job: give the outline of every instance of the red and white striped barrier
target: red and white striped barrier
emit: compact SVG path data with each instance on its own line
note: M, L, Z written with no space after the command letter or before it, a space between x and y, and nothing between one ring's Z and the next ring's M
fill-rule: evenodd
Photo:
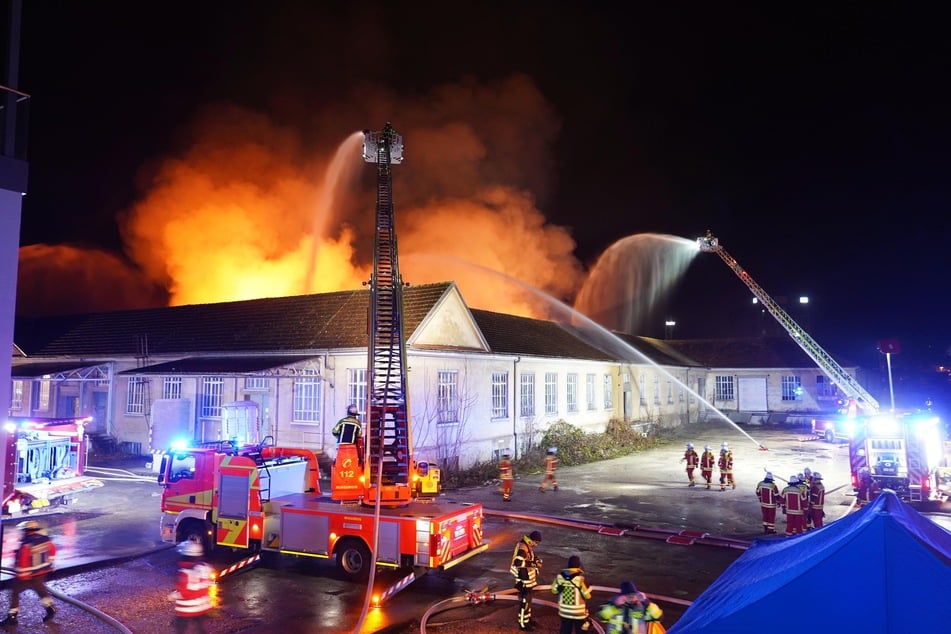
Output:
M259 561L260 559L260 554L255 554L240 561L218 572L216 578L219 579Z

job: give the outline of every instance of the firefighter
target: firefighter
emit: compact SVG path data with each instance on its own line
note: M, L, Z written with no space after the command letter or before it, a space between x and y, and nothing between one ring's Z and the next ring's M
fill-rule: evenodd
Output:
M345 417L339 420L332 429L332 434L337 442L337 446L345 444L355 445L359 461L362 466L364 458L364 443L361 423L358 417L359 410L356 404L350 404L347 408Z
M802 492L806 501L806 504L804 508L804 516L803 531L808 530L812 520L809 508L810 494L810 486L805 472L809 470L807 467L804 471L797 474L798 481L798 485Z
M175 629L178 634L182 634L191 628L202 634L206 632L204 622L213 605L210 593L212 585L213 570L202 561L203 549L201 543L194 541L185 541L178 545L177 550L181 557L177 567L176 590L169 596L175 601Z
M523 631L530 631L535 629L537 622L532 619L532 609L533 591L537 584L537 578L542 565L542 560L535 555L534 548L543 540L540 532L536 530L520 538L515 547L511 562L510 571L514 578L514 583L519 595L519 608L517 619L519 629Z
M544 460L545 476L538 490L544 492L549 483L552 485L553 491L558 491L558 484L555 475L558 463L557 456L557 447L550 447Z
M794 534L803 533L805 529L805 513L808 501L804 494L803 490L799 487L798 475L791 475L787 485L781 492L783 513L786 515L786 528L785 535L789 536Z
M600 606L598 612L598 619L608 624L607 634L618 634L639 633L648 631L648 623L660 621L663 611L657 604L649 600L646 595L638 591L633 581L626 581L621 584L619 594Z
M511 501L511 495L513 483L513 467L510 456L510 453L506 451L502 455L499 465L499 476L502 484L501 491L503 501Z
M867 467L862 467L859 471L858 476L857 499L857 506L863 506L873 500L876 496L878 492L878 488L872 477L871 472Z
M727 485L731 485L734 490L736 486L733 475L733 456L732 452L729 448L728 443L724 441L721 446L720 455L717 463L720 474L720 490L725 491Z
M592 595L591 591L585 582L581 561L579 555L572 555L568 559L566 568L560 571L551 585L551 593L558 596L558 611L561 623L559 634L581 634L588 630L588 612L586 601L590 599Z
M814 528L821 528L824 524L823 520L825 515L824 510L825 489L822 480L822 475L818 472L812 472L812 483L809 489L809 505L811 521Z
M692 487L695 486L695 481L694 472L699 463L699 455L695 450L693 444L688 442L686 445L686 449L684 455L681 459L681 462L686 462L686 472L689 482L688 486Z
M706 489L711 489L713 469L716 463L716 457L711 450L709 445L705 445L703 454L701 456L700 461L701 475L706 483Z
M771 472L766 472L763 480L756 486L756 494L760 502L763 530L764 534L776 534L775 526L776 510L781 495L778 487L774 481L773 476Z
M2 626L14 626L18 624L19 601L21 593L27 590L33 590L38 596L45 609L45 613L42 619L45 623L54 617L55 612L53 598L44 581L53 568L56 552L56 547L49 537L41 532L42 526L37 521L29 520L18 523L17 527L21 532L21 541L15 553L14 566L15 577L12 585L10 603L7 616L0 622Z

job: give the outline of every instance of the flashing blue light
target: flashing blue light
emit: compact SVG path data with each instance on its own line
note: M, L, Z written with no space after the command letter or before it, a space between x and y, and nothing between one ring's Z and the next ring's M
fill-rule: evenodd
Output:
M181 451L185 450L189 447L190 443L187 439L175 439L171 442L170 446L173 452L176 451Z

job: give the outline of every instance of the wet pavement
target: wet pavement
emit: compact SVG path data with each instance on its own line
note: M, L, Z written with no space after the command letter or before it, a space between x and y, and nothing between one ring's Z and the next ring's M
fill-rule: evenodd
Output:
M431 606L470 589L510 590L508 567L513 544L523 534L538 527L545 535L538 552L545 560L542 578L548 584L570 554L580 554L592 585L615 588L623 580L632 577L644 592L671 600L661 602L667 627L743 550L696 544L673 545L630 529L626 535L597 533L591 526L637 527L670 533L681 531L719 536L738 543L762 537L760 514L754 489L768 469L779 482L806 467L823 474L827 490L827 522L846 515L854 498L850 492L847 447L814 440L802 429L752 427L736 428L724 423L691 427L687 436L672 439L654 448L617 459L558 469L559 491L539 492L542 474L517 474L512 501L504 504L495 484L447 492L446 500L483 503L487 519L484 533L491 544L490 550L448 571L431 571L375 613L363 632L418 633L420 616ZM135 633L168 631L170 609L166 597L173 584L175 553L159 539L159 488L145 458L97 465L127 469L129 474L121 477L97 472L106 485L81 497L66 512L40 519L58 546L57 572L51 586L121 617ZM221 581L222 605L208 632L353 631L363 600L363 588L338 576L330 562L300 563L290 559ZM734 452L737 490L688 486L681 458L687 439L699 449L709 443L716 454L722 441L729 442ZM452 621L468 632L512 631L515 604L501 601L491 605L469 606L432 617L442 634L452 633ZM65 604L57 618L62 631L116 631L92 628L80 611ZM17 536L6 526L3 564L8 565ZM557 628L553 610L539 608L537 618L547 627ZM776 526L782 534L785 525L780 513ZM102 568L109 560L119 560L114 567ZM583 527L571 526L572 519L584 522ZM29 597L23 607L34 605Z

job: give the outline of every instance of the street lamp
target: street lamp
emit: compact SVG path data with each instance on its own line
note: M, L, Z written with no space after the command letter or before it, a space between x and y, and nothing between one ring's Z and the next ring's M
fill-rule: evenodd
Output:
M676 322L670 318L665 321L665 339L670 339L673 332L673 328L676 326Z

